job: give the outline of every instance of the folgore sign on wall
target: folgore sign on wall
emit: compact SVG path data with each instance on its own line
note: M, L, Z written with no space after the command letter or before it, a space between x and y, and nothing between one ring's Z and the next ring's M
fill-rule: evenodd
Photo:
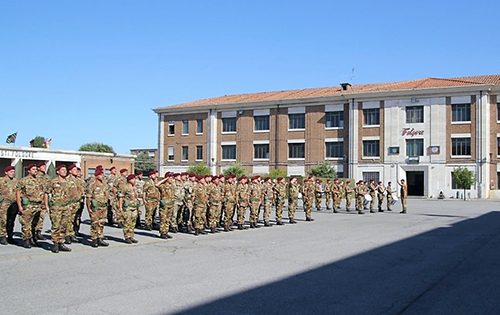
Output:
M424 130L416 130L413 128L403 128L402 131L402 136L411 136L409 137L418 136L423 136L424 134Z

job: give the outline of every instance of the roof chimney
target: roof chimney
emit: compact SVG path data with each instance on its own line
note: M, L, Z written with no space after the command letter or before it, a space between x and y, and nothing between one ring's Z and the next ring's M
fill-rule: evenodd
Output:
M348 87L352 86L351 85L350 83L341 83L342 91L347 91Z

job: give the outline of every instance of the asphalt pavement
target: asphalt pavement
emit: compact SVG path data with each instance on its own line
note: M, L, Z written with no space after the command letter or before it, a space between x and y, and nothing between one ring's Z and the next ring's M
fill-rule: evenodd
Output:
M135 230L139 244L125 244L120 229L106 226L104 231L110 244L107 248L91 248L88 243L89 223L87 214L82 225L83 243L69 245L73 252L53 254L50 250L50 240L44 241L41 248L24 249L21 245L0 246L0 277L3 288L0 298L2 314L496 314L500 313L500 204L492 201L429 200L409 199L409 213L400 215L400 204L391 212L359 215L353 212L313 211L314 222L306 222L301 207L296 215L297 224L197 236L183 233L172 234L174 238L169 240L160 239L157 231ZM50 221L46 218L44 235L49 238Z

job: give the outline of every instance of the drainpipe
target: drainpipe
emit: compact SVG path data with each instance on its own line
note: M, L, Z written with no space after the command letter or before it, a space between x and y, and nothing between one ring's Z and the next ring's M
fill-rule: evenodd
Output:
M483 168L482 153L482 98L483 92L480 90L479 99L476 103L476 174L477 174L476 178L478 193L478 199L482 199L482 170Z

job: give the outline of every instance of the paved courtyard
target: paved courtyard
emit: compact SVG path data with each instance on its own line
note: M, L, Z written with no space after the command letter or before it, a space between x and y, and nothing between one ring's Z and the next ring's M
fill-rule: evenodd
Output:
M422 200L409 200L409 214L399 214L400 204L396 206L397 211L362 215L351 213L313 212L314 222L306 222L302 211L297 212L298 224L198 236L177 233L172 240L158 239L156 231L137 230L138 244L130 245L123 243L121 230L105 226L105 232L111 244L108 248L92 248L87 244L71 244L72 253L50 253L50 241L42 242L44 247L28 250L16 245L0 246L0 260L2 291L0 298L3 314L300 314L499 314L500 307L500 203L490 201ZM81 230L86 235L90 234L87 220ZM47 236L50 223L46 220Z

